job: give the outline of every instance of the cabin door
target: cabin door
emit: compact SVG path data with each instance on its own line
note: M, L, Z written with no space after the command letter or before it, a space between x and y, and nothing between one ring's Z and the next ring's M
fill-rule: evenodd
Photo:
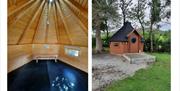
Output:
M130 36L129 43L130 44L129 46L130 50L129 48L130 53L138 53L139 51L139 47L138 42L139 40L137 35L132 35L134 36Z

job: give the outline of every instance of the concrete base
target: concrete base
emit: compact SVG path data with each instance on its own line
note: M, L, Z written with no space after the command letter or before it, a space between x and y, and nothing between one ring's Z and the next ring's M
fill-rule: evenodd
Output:
M125 79L125 78L133 76L137 70L144 69L149 66L145 63L137 64L130 64L123 56L122 58L122 54L120 55L103 54L97 54L92 56L92 87L92 91L104 91L105 86L106 87L114 81Z
M130 63L134 64L145 63L149 63L147 64L155 62L156 58L155 56L149 55L145 53L125 53L127 54L123 54L122 56L127 59Z

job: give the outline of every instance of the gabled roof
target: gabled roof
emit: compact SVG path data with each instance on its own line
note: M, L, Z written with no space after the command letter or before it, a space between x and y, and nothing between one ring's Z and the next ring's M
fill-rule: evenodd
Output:
M131 24L130 22L125 22L124 26L119 29L110 39L110 42L115 42L124 41L128 41L128 34L134 31L134 29ZM136 32L137 32L137 31L136 30Z

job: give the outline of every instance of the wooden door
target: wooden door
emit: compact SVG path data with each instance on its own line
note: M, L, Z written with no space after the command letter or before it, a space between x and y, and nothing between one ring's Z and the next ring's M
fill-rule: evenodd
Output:
M129 44L130 51L129 49L130 53L138 53L139 49L139 44L138 46L139 39L137 35L136 34L132 34L129 39L129 42L130 46Z

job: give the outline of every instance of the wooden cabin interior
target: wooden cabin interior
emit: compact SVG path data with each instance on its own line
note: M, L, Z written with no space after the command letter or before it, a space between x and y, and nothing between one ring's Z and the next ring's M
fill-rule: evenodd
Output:
M34 60L41 58L47 58L61 60L61 61L81 70L88 73L88 0L8 0L8 72L11 72L24 65Z

